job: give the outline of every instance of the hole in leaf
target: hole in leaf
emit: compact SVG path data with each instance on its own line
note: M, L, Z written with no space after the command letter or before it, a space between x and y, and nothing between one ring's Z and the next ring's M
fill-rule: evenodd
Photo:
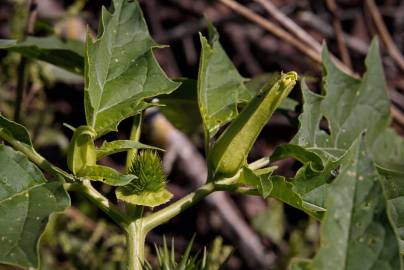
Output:
M320 121L319 124L319 128L324 131L329 135L330 135L330 130L328 120L323 116Z

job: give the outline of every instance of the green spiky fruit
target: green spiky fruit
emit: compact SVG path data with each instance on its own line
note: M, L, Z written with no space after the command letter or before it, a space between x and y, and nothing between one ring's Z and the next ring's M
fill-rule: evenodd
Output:
M134 193L139 193L143 191L156 192L163 188L165 188L166 180L160 158L156 152L157 151L142 151L139 155L135 156L133 161L132 166L129 170L129 174L133 174L138 176L138 178L130 183L127 188L130 189Z
M160 158L156 152L151 150L145 150L136 155L133 161L132 166L129 170L129 173L137 176L138 177L124 187L119 187L116 191L117 198L128 203L145 206L154 207L164 203L171 199L172 195L166 188L166 179Z

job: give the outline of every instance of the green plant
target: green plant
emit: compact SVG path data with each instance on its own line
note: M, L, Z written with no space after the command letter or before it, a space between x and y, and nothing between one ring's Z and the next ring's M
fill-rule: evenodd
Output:
M298 78L295 72L280 74L256 88L247 86L219 43L219 36L213 26L209 25L209 37L200 36L202 46L198 79L196 83L191 80L173 81L164 74L154 57L152 50L159 47L150 36L139 5L136 1L114 0L112 13L103 8L98 35L94 41L89 33L83 52L65 42L44 42L49 38L33 38L22 42L0 41L0 48L18 52L27 57L43 60L83 75L85 79L84 96L86 124L74 129L67 156L68 172L56 167L36 152L25 127L0 115L0 137L11 146L0 145L0 262L25 267L38 267L38 242L50 215L71 205L68 192L80 192L124 230L127 236L128 256L127 268L131 270L140 269L145 265L144 250L147 233L184 211L215 191L225 191L276 198L300 210L321 221L321 247L313 260L294 260L290 267L296 269L403 269L402 225L404 218L404 169L404 141L390 127L390 109L377 40L373 42L366 61L367 71L362 79L353 78L340 71L329 58L326 47L323 51L324 78L322 96L311 92L302 79L303 112L300 116L300 129L291 143L277 147L271 156L247 164L247 157L260 131L293 88ZM209 174L206 184L186 196L155 211L148 209L168 202L172 195L166 188L160 161L156 153L159 149L139 142L143 111L149 107L159 105L151 101L157 96L162 103L174 95L192 101L198 108L204 131ZM105 142L97 148L95 142L108 133L117 131L120 121L133 116L132 136L127 140ZM271 163L291 156L303 164L291 180L273 173L277 167L270 167ZM99 159L118 152L128 152L125 173L96 163ZM116 197L126 205L124 211L91 185L95 180L115 188ZM172 268L178 266L166 247L158 251L161 268L166 263ZM193 268L205 265L204 260L185 259ZM182 109L174 106L165 110L173 117ZM324 116L328 122L328 133L318 125ZM194 91L197 95L182 95L183 91ZM229 123L215 142L214 136ZM183 258L189 258L188 250Z
M198 269L203 270L222 270L232 251L232 248L227 246L223 246L222 239L220 238L216 238L212 247L209 253L205 248L201 257L199 252L194 256L190 255L195 235L187 245L184 253L181 257L180 261L178 263L175 257L175 248L174 240L171 241L171 249L168 248L167 240L164 237L163 242L163 247L159 247L155 244L155 252L156 250L158 264L157 269L162 269L167 270L172 269L185 270L194 270ZM149 270L154 269L147 261L143 266L144 269Z

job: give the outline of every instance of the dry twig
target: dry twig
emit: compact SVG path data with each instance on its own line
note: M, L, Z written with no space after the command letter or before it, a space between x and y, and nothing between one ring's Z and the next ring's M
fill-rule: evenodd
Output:
M233 0L218 0L228 7L250 20L272 33L279 38L289 43L295 47L316 62L321 64L321 58L319 53L310 47L304 44L297 39L289 33L279 27L266 19L247 8Z
M391 115L393 116L394 120L396 120L400 125L404 126L403 124L404 122L404 116L402 112L397 108L395 106L391 106Z
M334 31L332 27L325 21L324 21L313 13L309 11L303 11L298 14L298 20L304 24L318 31L327 38L334 37ZM368 50L368 44L362 40L355 36L347 34L344 31L343 36L344 40L350 49L362 54L366 54Z
M344 64L351 69L352 69L352 62L350 57L349 52L345 43L343 35L343 31L341 23L339 19L338 18L338 9L335 0L326 0L326 5L327 3L328 8L332 14L333 26L335 30L335 33L339 51L341 56L341 58Z
M308 45L314 48L317 52L321 52L322 48L320 43L316 40L309 34L291 19L283 13L269 0L253 0L256 2L260 3L269 14L279 23L289 31L293 33L297 37Z
M403 72L404 70L404 58L395 44L389 33L381 15L374 1L375 0L366 0L365 2L367 7L369 10L373 21L382 40L386 47L388 52Z
M228 7L232 9L241 15L257 24L273 34L279 38L285 41L293 46L319 64L321 63L321 53L312 47L302 42L286 31L259 15L235 1L233 0L218 0ZM348 74L355 76L351 69L350 69L339 61L334 57L337 66L341 69ZM284 24L287 25L289 26L289 24Z
M252 21L273 34L278 37L292 45L318 63L321 63L321 56L320 52L319 52L305 44L304 44L296 38L284 30L278 27L271 22L235 1L233 0L218 0L222 3L246 18ZM379 25L384 25L384 34L388 33L387 34L391 42L389 42L389 47L394 46L393 52L396 58L398 57L402 57L398 50L395 46L391 39L379 14L375 5L373 8L373 12L377 12L380 20ZM335 64L342 70L351 76L358 77L349 67L339 61L335 61ZM402 112L395 108L393 116L400 124L404 126L404 116ZM373 0L367 0L367 3L372 3L374 4ZM404 69L404 59L403 61L403 71ZM392 53L391 48L388 52ZM255 0L258 1L264 1L262 0Z

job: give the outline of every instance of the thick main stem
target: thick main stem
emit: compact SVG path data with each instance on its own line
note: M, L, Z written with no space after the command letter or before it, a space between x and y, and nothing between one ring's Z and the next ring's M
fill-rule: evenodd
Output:
M141 219L140 219L131 223L130 224L127 229L127 236L128 258L128 265L127 270L141 270L144 262L144 250L146 233L144 231L142 224Z

